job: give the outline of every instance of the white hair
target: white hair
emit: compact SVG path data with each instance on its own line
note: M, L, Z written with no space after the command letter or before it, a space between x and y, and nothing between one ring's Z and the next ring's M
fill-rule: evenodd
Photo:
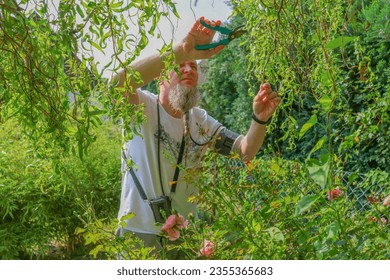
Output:
M198 105L200 97L200 95L196 87L189 87L178 84L171 89L168 96L171 107L175 110L184 113L188 112L190 109Z
M190 139L189 110L194 107L198 105L200 97L199 92L196 87L189 87L178 84L171 89L169 93L169 99L170 105L174 110L179 111L183 113L184 134L185 140L185 148L184 152L185 158L185 164L187 164L188 153L190 145Z

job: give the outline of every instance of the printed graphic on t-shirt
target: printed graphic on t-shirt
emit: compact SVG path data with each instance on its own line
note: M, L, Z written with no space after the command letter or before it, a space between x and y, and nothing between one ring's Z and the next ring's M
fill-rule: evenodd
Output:
M162 125L160 125L160 139L161 151L164 156L172 163L176 163L178 158L181 142L178 142L174 139L167 133ZM190 142L190 147L188 150L188 155L183 155L185 157L187 156L187 163L192 163L189 165L197 164L201 158L202 154L202 150L206 147L209 141L209 137L206 132L201 133L201 128L198 124L197 127L199 130L198 135L202 135L201 140L196 139L200 142L194 142L192 138ZM157 142L159 132L156 128L156 132L154 133L155 139L156 144Z
M174 139L167 133L162 125L160 125L160 131L156 130L154 134L155 138L155 142L157 143L159 132L160 134L160 148L163 154L167 156L170 162L172 160L170 159L175 159L174 162L177 161L178 156L181 142L178 142Z

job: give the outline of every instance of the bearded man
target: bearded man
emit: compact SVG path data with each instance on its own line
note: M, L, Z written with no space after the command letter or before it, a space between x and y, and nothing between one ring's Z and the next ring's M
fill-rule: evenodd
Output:
M117 86L126 88L126 100L132 104L144 106L143 112L146 118L141 127L141 136L136 136L125 144L123 150L123 172L121 202L118 219L132 212L136 216L126 221L125 226L118 228L119 236L130 230L143 240L146 246L161 246L159 236L161 225L173 209L185 218L191 213L196 214L196 206L188 201L189 196L197 193L197 189L182 178L183 173L177 166L181 164L186 168L195 168L208 148L215 148L217 152L226 155L237 152L244 161L250 160L256 155L264 140L267 124L280 102L280 98L271 89L270 84L263 84L253 102L253 119L246 135L240 135L227 129L204 110L198 107L199 94L197 89L198 71L196 60L210 58L220 52L224 46L222 45L210 50L197 50L194 46L210 43L215 33L201 24L201 19L209 25L219 25L220 21L214 22L202 18L197 20L186 37L173 48L179 72L172 71L169 75L169 80L160 82L159 86L160 94L158 95L139 89L159 76L164 69L164 64L159 54L153 55L130 65L140 75L143 81L139 83L127 76L128 71L124 70L114 79ZM131 159L138 168L128 168L125 162Z

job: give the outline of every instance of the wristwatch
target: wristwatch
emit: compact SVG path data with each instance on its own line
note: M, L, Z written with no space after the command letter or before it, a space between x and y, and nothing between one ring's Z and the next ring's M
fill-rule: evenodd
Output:
M270 118L266 121L265 122L258 119L254 113L253 111L252 115L252 119L256 122L262 125L266 125L270 124L270 123L272 119L273 118Z

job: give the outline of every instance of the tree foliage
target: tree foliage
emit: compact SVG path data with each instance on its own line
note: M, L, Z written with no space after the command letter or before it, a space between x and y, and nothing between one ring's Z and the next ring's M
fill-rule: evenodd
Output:
M117 119L122 118L125 124L136 123L141 120L140 113L122 101L122 92L109 89L104 74L107 68L115 72L127 67L139 54L148 42L147 36L155 34L158 22L163 18L169 18L177 14L174 3L169 0L159 1L61 1L55 2L43 0L39 1L8 1L0 3L0 45L1 49L0 72L0 118L2 122L15 117L23 127L26 134L35 141L44 136L46 140L45 146L61 146L65 152L70 150L77 151L81 158L88 147L95 139L94 130L100 124L102 115L107 115ZM110 60L104 65L100 64L99 56L111 54ZM137 74L129 68L129 76L138 79ZM161 51L171 48L167 45Z
M342 167L349 171L358 171L365 172L373 168L389 171L388 150L389 106L389 31L388 6L385 1L297 1L232 1L236 16L231 23L235 26L244 21L249 32L245 42L231 44L217 57L208 63L208 83L203 86L206 106L228 126L235 128L241 133L249 125L252 96L258 91L258 82L269 82L282 98L282 105L273 123L266 141L267 151L290 159L297 158L304 159L329 153L332 164ZM238 115L236 108L240 110Z

